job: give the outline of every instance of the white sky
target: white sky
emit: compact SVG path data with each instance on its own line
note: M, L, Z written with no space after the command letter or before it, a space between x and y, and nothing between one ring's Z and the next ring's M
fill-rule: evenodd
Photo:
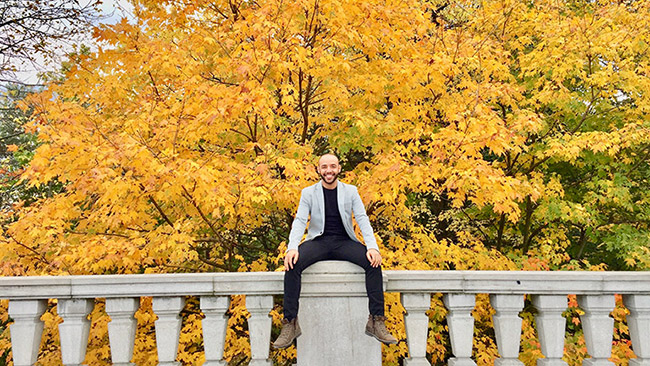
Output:
M16 73L19 81L30 84L36 84L39 82L38 77L38 72L57 70L66 53L72 50L72 44L61 49L54 59L57 60L48 65L45 61L41 59L35 64L29 64L17 65L21 72ZM105 24L113 24L118 22L124 15L124 11L128 12L132 7L128 0L102 0L101 11L102 20L101 18L98 23ZM85 39L81 38L74 43L81 43L94 49L95 42L92 38L88 37Z

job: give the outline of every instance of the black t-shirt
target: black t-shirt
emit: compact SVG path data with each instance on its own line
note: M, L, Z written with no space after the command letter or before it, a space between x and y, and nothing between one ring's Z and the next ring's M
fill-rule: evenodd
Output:
M338 237L347 238L347 233L344 227L338 206L337 193L337 188L332 189L328 189L322 186L324 196L325 208L325 224L324 231L322 235L324 237Z

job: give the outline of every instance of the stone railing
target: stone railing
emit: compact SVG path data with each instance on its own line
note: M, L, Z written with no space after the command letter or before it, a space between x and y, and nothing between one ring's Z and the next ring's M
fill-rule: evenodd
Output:
M384 271L384 291L400 293L402 306L406 309L405 324L410 358L404 362L407 366L431 365L425 358L429 322L425 312L429 310L433 293L442 293L444 304L448 311L447 320L453 357L447 363L456 366L476 365L472 358L475 294L490 294L490 304L496 311L493 317L499 356L494 365L523 365L518 359L522 320L518 315L524 305L524 295L529 295L536 310L536 326L544 358L537 361L539 366L567 365L562 361L566 320L561 313L567 309L567 295L575 294L584 313L581 318L589 358L584 360L584 365L610 365L614 321L610 314L615 306L614 294L621 294L630 313L627 317L633 349L637 358L630 360L632 366L650 365L650 273L618 272L400 271ZM273 365L269 359L271 324L269 313L273 306L273 295L283 294L283 273L218 273L151 275L126 275L0 278L0 299L9 299L9 313L13 322L10 327L14 366L33 365L36 361L43 325L40 319L46 308L48 299L58 299L58 313L64 321L59 326L62 362L66 365L77 365L84 361L90 325L88 317L96 298L106 298L106 311L111 319L108 328L113 365L131 365L137 324L134 318L142 296L153 296L153 310L158 317L155 326L159 365L177 365L176 359L181 321L179 314L184 305L184 295L200 296L200 307L205 317L202 321L206 365L226 365L222 359L227 322L226 313L231 295L244 294L250 316L248 320L251 348L251 365ZM381 365L381 345L363 333L367 312L364 277L360 268L346 262L320 262L304 272L299 318L304 334L298 338L298 365L312 366L343 365Z

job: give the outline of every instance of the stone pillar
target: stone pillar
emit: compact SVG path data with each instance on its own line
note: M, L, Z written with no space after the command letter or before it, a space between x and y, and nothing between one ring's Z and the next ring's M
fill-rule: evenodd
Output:
M134 316L140 304L139 298L106 298L106 313L110 316L111 320L108 324L109 339L111 351L111 358L114 366L126 366L135 365L130 362L133 356L134 345L137 326L137 321Z
M567 309L568 300L566 295L533 295L532 302L538 311L535 317L537 330L539 337L542 352L546 358L537 359L537 366L567 366L566 362L562 360L563 354L565 336L566 320L561 314Z
M365 334L365 326L369 317L368 302L365 285L365 271L360 267L347 261L323 261L314 264L303 272L300 304L298 316L302 334L297 340L297 366L380 366L382 361L381 344L375 338Z
M273 300L272 296L256 296L246 295L246 307L250 314L248 321L251 349L251 357L250 366L272 366L272 362L269 358L270 342L270 336L272 324L272 320L269 314L273 306Z
M84 299L60 299L58 302L58 313L64 321L59 324L59 330L61 346L62 362L65 365L80 365L85 358L86 351L90 327L90 321L88 317L94 306L94 300Z
M636 359L630 359L629 366L650 366L650 295L624 295L623 300L630 313L627 317L627 321L634 352L637 357Z
M226 362L222 361L228 320L226 313L230 304L230 296L201 296L200 301L200 307L205 316L202 322L205 356L206 360L203 366L226 366Z
M450 294L443 295L443 301L448 311L447 320L452 350L454 356L448 360L448 366L476 366L476 363L471 359L473 342L474 326L474 319L471 313L475 306L475 294Z
M47 307L47 300L10 300L9 305L8 312L13 321L10 328L13 362L15 366L32 366L37 360L44 325L40 319Z
M580 316L582 322L584 335L588 353L592 358L583 360L583 366L612 366L615 364L608 360L611 356L614 320L610 315L615 306L615 300L614 295L581 295L577 296L579 306L586 313Z
M501 357L495 360L495 366L523 366L523 363L518 359L521 336L522 324L522 320L518 315L523 308L524 302L524 295L498 295L494 294L490 296L490 302L496 313L493 317L496 338L499 353Z
M426 352L428 337L428 333L429 319L425 312L430 309L431 297L430 293L401 293L401 301L406 311L405 322L408 348L410 357L404 361L404 366L431 366L426 357Z
M184 299L181 297L154 297L152 304L154 313L158 316L158 320L155 321L156 341L159 363L160 366L164 366L181 365L176 361L182 319L178 316L184 305Z

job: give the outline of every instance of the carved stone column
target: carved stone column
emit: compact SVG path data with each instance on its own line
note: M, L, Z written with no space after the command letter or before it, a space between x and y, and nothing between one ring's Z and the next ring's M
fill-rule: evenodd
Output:
M561 314L567 309L568 300L566 295L533 295L532 302L538 311L535 317L537 329L542 351L545 357L537 360L537 366L567 366L566 362L562 360L565 336L566 320Z
M224 366L228 363L222 361L227 327L228 318L225 314L229 307L230 301L230 296L202 296L200 299L200 307L205 316L202 322L205 356L206 360L203 366Z
M362 366L382 366L382 344L374 338L365 334L365 327L368 320L369 312L364 269L354 264L346 261L327 261L316 262L303 271L298 319L303 333L296 339L296 366L339 366L343 365Z
M637 357L636 359L630 359L629 366L650 366L650 295L624 295L623 300L630 313L627 317L627 321L634 352Z
M14 322L10 326L11 341L12 347L13 361L15 366L31 366L37 361L39 349L41 341L43 328L43 323L40 319L47 307L47 300L10 300L8 311Z
M254 296L246 295L246 308L251 314L248 320L251 349L251 359L250 366L272 366L272 362L269 358L270 339L272 320L269 314L273 306L273 300L272 296Z
M184 299L180 297L154 297L152 302L153 310L158 317L155 323L157 352L160 366L164 366L181 365L176 361L182 319L178 316L184 305Z
M475 306L475 294L444 294L443 301L448 311L447 317L447 323L449 327L449 334L451 342L452 352L455 357L448 359L448 366L476 366L476 363L471 359L472 351L474 328L474 319L471 313Z
M404 361L404 366L432 366L425 357L428 339L428 333L429 319L425 312L430 309L431 297L430 293L401 293L401 300L402 304L406 310L405 321L407 340L410 358Z
M130 362L133 356L134 345L137 326L137 320L133 317L140 304L139 298L106 298L106 313L110 316L111 320L108 324L109 339L111 351L111 358L114 366L127 366L134 365Z
M493 317L496 338L499 353L501 357L495 360L495 366L523 366L523 363L518 359L521 336L522 324L522 320L518 314L523 309L524 301L523 295L490 295L490 302L496 313Z
M584 310L585 314L580 317L582 321L585 340L588 352L592 357L583 361L583 366L612 366L615 364L608 360L611 356L614 320L610 315L615 306L615 300L614 295L581 295L577 297L579 306Z
M85 358L86 351L90 326L90 321L88 317L94 306L94 300L84 299L60 299L58 302L58 313L64 321L59 324L60 341L61 345L62 363L65 365L80 365Z

